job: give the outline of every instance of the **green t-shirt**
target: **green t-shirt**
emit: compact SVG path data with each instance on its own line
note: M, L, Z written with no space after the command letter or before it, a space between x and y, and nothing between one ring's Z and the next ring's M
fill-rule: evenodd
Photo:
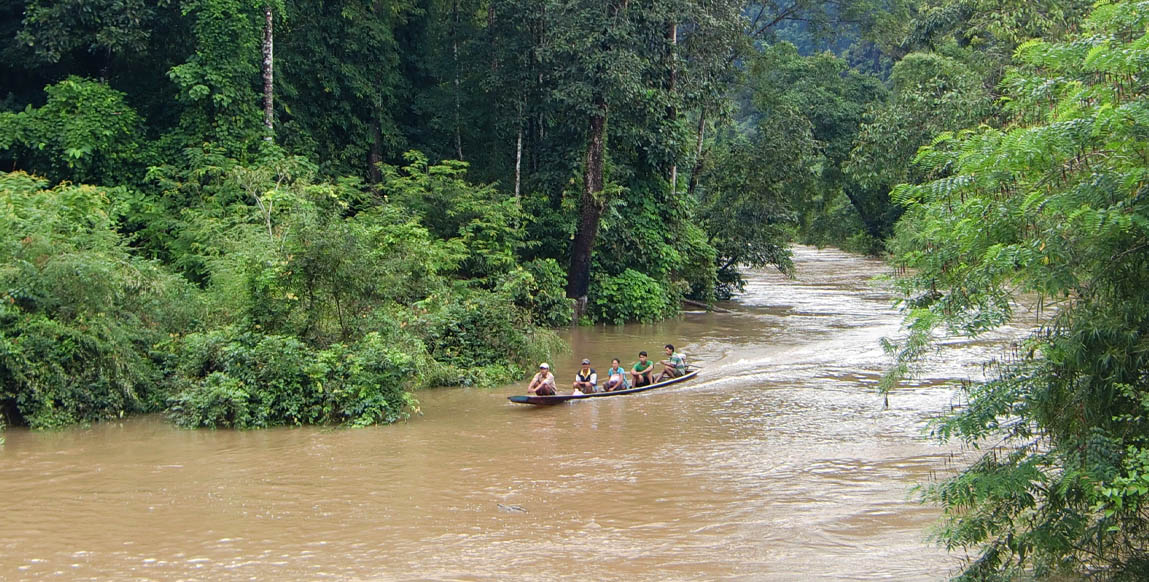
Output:
M641 361L635 363L633 368L634 372L638 373L642 373L648 370L653 367L653 362L648 359L644 368Z

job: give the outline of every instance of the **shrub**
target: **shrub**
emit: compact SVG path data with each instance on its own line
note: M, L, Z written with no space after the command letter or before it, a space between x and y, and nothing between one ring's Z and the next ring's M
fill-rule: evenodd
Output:
M864 232L865 226L856 209L845 194L840 190L829 192L820 192L805 201L805 214L801 217L800 238L802 244L812 245L820 248L830 246L843 247L848 239L858 233Z
M354 426L364 426L380 423L391 423L408 417L410 409L417 404L407 389L414 385L417 371L417 358L392 347L377 333L369 333L361 341L349 346L338 344L320 352L315 362L308 367L308 372L323 400L322 410L325 421L348 423Z
M335 344L324 350L313 350L295 338L242 332L233 327L190 336L173 346L180 364L173 382L183 388L170 400L168 412L176 423L185 427L263 428L269 426L336 423L357 426L394 422L406 418L416 402L408 391L417 373L417 358L389 345L379 333L369 333L353 345Z
M588 302L591 316L597 321L610 322L619 325L628 322L651 322L672 315L676 310L670 291L657 281L646 275L628 268L621 275L596 277Z
M440 301L428 301L421 304L429 311L415 321L415 327L428 348L429 354L438 362L457 372L456 381L446 382L452 384L489 386L508 382L521 377L539 361L558 351L561 342L552 332L538 330L529 324L528 317L505 294L480 291L473 291L461 296L454 296Z
M523 267L509 274L500 291L511 297L516 306L524 310L534 324L546 327L558 327L570 324L572 315L571 301L565 297L565 270L553 259L537 259L526 263Z
M346 217L351 203L364 196L355 183L311 184L304 168L289 160L249 168L233 167L220 179L244 194L223 208L187 213L189 225L183 236L206 268L210 299L219 325L240 321L264 333L299 337L312 346L323 347L335 342L354 342L368 332L376 310L395 304L409 304L427 297L445 285L441 273L455 269L463 254L461 243L437 241L418 220L401 209L387 204Z
M0 406L12 416L11 420L38 428L116 417L131 412L155 410L163 398L156 391L157 368L150 352L152 345L195 319L197 297L187 283L159 269L155 264L133 257L111 226L109 191L87 186L62 185L46 191L44 181L20 173L0 175L0 232L6 233L0 244L0 362Z
M85 181L111 185L128 183L132 177L139 177L145 165L145 156L141 142L144 134L142 119L126 102L126 95L96 81L73 76L45 88L47 102L40 108L28 107L19 113L0 113L0 156L20 161L20 168L58 180Z
M263 427L278 424L303 424L319 422L321 414L310 405L306 395L309 379L304 366L315 357L311 350L294 338L245 332L229 327L190 335L173 345L175 383L180 389L170 402L169 412L178 425L189 427Z
M249 396L241 381L221 372L212 372L192 388L177 395L173 400L169 409L169 414L179 425L187 428L246 427L253 426Z
M514 360L526 350L526 336L522 331L525 325L525 316L504 297L487 293L474 293L469 296L449 301L422 321L423 336L431 355L439 362L461 368L479 367L498 362L505 359Z
M423 153L411 151L403 155L408 164L401 168L386 165L382 167L383 178L380 188L386 199L413 212L435 238L445 241L458 241L463 252L455 274L467 279L476 279L492 287L506 274L516 267L515 252L524 246L522 228L526 218L517 199L501 194L491 185L475 185L464 180L468 165L464 162L448 160L431 166Z
M858 232L846 239L842 244L841 248L846 251L861 254L873 256L881 256L885 251L885 243L883 239L874 236L866 232Z

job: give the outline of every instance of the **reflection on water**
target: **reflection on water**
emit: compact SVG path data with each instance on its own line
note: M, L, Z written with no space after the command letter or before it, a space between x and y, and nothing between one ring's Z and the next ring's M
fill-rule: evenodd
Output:
M867 282L883 265L832 251L797 249L798 280L757 272L729 314L693 314L655 325L573 329L567 335L573 350L554 363L561 387L568 387L582 356L604 372L613 356L632 363L640 349L661 357L661 344L674 343L705 371L698 379L658 391L543 408L509 405L505 396L524 391L525 383L491 391L446 389L421 393L423 415L400 425L357 430L310 428L245 432L176 430L157 417L53 434L10 430L0 453L0 516L0 579L133 580L663 580L936 579L952 571L957 560L922 541L937 512L912 501L910 486L953 468L950 451L921 437L925 420L950 404L950 390L930 381L895 393L887 411L873 388L886 361L876 340L899 333L899 318L885 294ZM941 377L967 377L993 352L992 342L958 344L937 359Z

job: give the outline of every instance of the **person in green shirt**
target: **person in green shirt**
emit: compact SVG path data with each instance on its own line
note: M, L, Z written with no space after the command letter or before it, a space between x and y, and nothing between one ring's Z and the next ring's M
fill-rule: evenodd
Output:
M641 351L639 354L639 361L634 364L631 374L632 378L632 383L634 387L638 387L651 384L653 380L652 381L654 363L648 360L647 352Z
M683 356L675 352L675 347L671 344L666 344L664 348L668 359L659 362L665 367L658 377L656 381L660 382L664 380L679 377L686 373L686 364Z

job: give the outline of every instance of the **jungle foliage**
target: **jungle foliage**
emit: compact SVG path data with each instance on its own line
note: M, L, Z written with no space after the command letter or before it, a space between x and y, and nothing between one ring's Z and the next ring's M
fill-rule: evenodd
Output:
M996 366L992 381L967 386L968 405L937 423L938 435L992 448L977 464L929 492L948 512L939 540L979 554L963 576L973 580L1082 574L1140 579L1146 571L1146 370L1145 63L1146 5L1131 1L901 0L746 2L739 0L397 0L390 2L283 0L6 0L0 8L0 423L51 427L163 410L180 426L245 428L316 423L360 425L393 422L417 411L416 389L441 385L492 385L516 379L562 346L548 328L572 324L647 322L674 315L682 298L711 302L739 292L745 267L794 271L788 244L797 241L895 257L911 329L885 387L914 369L939 329L977 334L1009 320L1018 293L1039 295L1049 316L1038 333Z
M933 330L940 327L962 334L979 334L1010 320L1015 303L1024 293L1039 296L1046 315L1040 327L1011 354L992 365L990 381L965 386L966 405L936 423L936 434L987 449L968 469L929 488L927 495L945 508L946 520L937 537L951 548L977 549L962 580L1012 579L1029 575L1044 578L1085 573L1097 578L1140 581L1149 577L1149 338L1149 201L1146 197L1149 137L1149 101L1143 81L1149 72L1149 6L1140 2L1100 3L1080 25L1080 31L1061 41L1035 40L1022 43L1001 84L1005 125L938 134L917 156L918 171L930 179L898 187L893 196L906 210L890 246L908 274L897 281L905 294L912 336L900 347L898 373L906 372L929 344Z
M41 428L118 417L128 413L155 410L165 397L159 387L163 369L157 365L153 347L173 333L196 325L198 296L192 286L157 263L134 256L115 229L115 192L90 186L61 185L49 188L46 181L21 173L0 173L0 224L5 235L0 250L0 288L5 290L0 306L0 396L9 420Z

